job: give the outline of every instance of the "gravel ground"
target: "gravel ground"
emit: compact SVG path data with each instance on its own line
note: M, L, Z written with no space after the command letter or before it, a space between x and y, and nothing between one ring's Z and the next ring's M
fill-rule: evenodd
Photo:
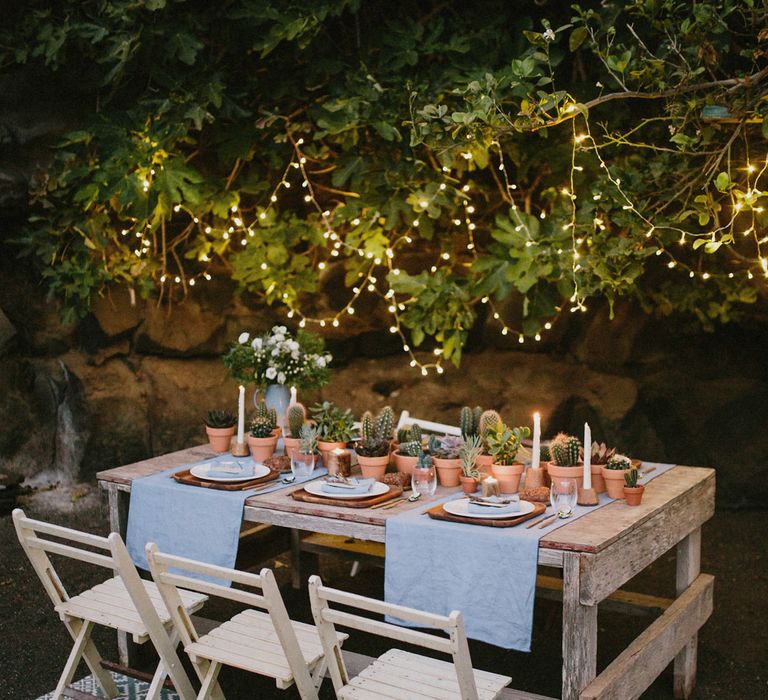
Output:
M765 624L768 619L768 564L764 544L768 526L768 511L720 512L704 527L702 569L716 576L715 611L700 636L698 684L695 698L715 700L768 697L768 635ZM18 544L10 517L0 518L0 668L2 672L0 699L32 700L53 688L72 644ZM560 685L560 605L554 601L537 600L535 611L533 654L503 651L481 643L469 643L475 667L511 674L514 688L557 697ZM23 506L29 515L93 532L106 533L106 511L93 487L83 486L38 493L26 499ZM598 668L604 668L652 619L648 616L638 617L600 611ZM383 569L366 566L356 578L349 578L349 564L330 557L320 557L320 569L326 584L377 597L383 596ZM297 698L295 691L278 691L266 680L227 669L220 678L228 700L243 698ZM669 554L628 585L631 590L670 597L674 592L674 556ZM307 594L290 589L286 556L265 563L275 567L291 616L311 623ZM99 572L78 562L61 561L60 572L70 590L91 586L98 578ZM383 653L387 642L354 632L346 648L371 655ZM672 698L670 667L642 697L652 699ZM98 627L94 637L105 658L117 659L114 634ZM225 604L207 605L206 614L218 619L228 612ZM322 689L322 698L334 697L328 679ZM83 664L77 677L87 673Z

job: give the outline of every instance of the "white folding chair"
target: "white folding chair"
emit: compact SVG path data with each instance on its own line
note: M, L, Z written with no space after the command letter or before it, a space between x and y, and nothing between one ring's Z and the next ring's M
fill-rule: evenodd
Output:
M446 617L391 604L323 586L319 576L310 576L309 589L313 616L322 641L337 698L367 700L379 698L491 700L511 681L510 677L473 669L461 613L456 610ZM337 635L335 624L445 653L452 657L452 663L396 649L390 649L355 677L349 678L339 646L336 642ZM329 602L380 614L389 615L420 626L443 629L449 638L434 635L331 608Z
M110 675L101 665L101 657L90 637L93 626L98 624L131 634L135 642L143 643L150 639L161 658L146 697L150 700L158 699L166 676L170 676L182 700L193 700L195 693L175 651L178 638L174 633L168 634L171 618L154 583L141 579L119 534L111 533L107 538L28 518L20 508L13 512L14 525L20 542L43 586L74 642L73 647L53 695L55 700L63 697L64 689L71 683L80 659L84 660L108 698L117 696L117 689ZM68 594L50 559L49 554L60 555L112 570L116 575L74 596ZM190 612L198 611L208 596L183 591L181 605ZM92 551L83 546L102 551Z
M449 425L412 417L407 410L403 410L400 415L396 428L397 429L409 424L416 424L423 429L434 433L458 436L461 436L461 427Z
M277 688L286 689L295 683L301 698L316 700L326 667L322 644L315 626L290 620L272 570L265 568L258 575L195 561L159 552L155 543L148 543L146 549L152 575L180 633L184 647L203 683L197 700L205 700L217 686L217 677L222 664L276 679ZM197 634L180 602L178 586L241 603L249 607L201 637ZM261 590L259 594L189 577L185 571L225 580ZM340 646L347 634L334 635L335 643Z

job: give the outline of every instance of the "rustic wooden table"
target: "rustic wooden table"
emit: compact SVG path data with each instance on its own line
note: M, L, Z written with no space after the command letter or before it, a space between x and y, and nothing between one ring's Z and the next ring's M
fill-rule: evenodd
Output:
M633 508L618 500L546 535L540 540L538 564L563 569L562 699L566 700L600 698L638 698L670 662L674 661L674 697L688 698L695 685L698 631L712 613L714 577L700 572L701 525L714 515L715 471L705 468L678 466L648 482L642 504ZM676 581L677 597L666 610L598 676L596 665L598 604L674 546L677 550ZM291 528L294 554L298 554L300 531L338 535L384 543L386 519L423 504L404 503L387 510L356 509L298 502L288 496L295 486L246 499L243 520ZM131 484L134 479L212 456L207 445L184 450L96 474L100 486L108 494L110 528L125 536ZM538 698L542 697L509 689L500 696L507 698ZM127 641L121 640L121 661L127 660ZM434 499L449 491L439 488Z

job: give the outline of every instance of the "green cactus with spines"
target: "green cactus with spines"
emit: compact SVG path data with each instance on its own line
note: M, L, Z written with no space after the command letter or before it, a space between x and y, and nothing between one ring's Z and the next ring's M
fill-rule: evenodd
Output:
M301 403L294 403L289 406L286 412L286 419L291 437L298 438L302 427L306 421L306 409Z
M540 462L547 462L551 460L551 453L549 447L546 445L541 445L540 450Z
M440 449L440 442L439 438L435 435L430 435L427 448L429 453L433 455Z
M394 414L393 409L389 406L384 406L376 418L374 431L376 435L380 440L381 439L391 440L394 426Z
M480 421L481 415L482 417L483 410L480 406L476 406L472 409L473 425L476 434L479 434L479 429Z
M361 418L361 438L362 442L369 442L376 437L375 427L373 414L369 411L365 411Z
M611 470L629 470L632 466L630 458L620 454L616 454L609 459L604 468Z
M411 441L409 442L400 443L399 447L399 451L401 455L417 457L422 450L421 441Z
M411 440L419 442L421 445L423 435L421 427L417 424L413 424L411 428Z
M476 435L476 430L474 424L474 418L472 410L469 406L463 406L460 412L460 428L462 436L466 439L475 435Z
M423 469L424 468L430 468L432 465L432 456L420 449L417 455L418 460L415 468Z
M581 443L578 438L562 433L558 433L549 444L550 452L552 456L552 460L557 466L568 467L573 467L579 464L581 456Z
M412 426L411 424L406 424L397 429L397 442L400 444L405 443L410 441L410 433Z
M624 474L625 485L630 488L636 488L638 484L639 473L637 468L633 466L628 470Z
M500 414L494 410L485 410L480 416L478 423L478 433L481 437L485 435L489 429L493 428L495 429L502 421Z
M260 438L264 438L271 437L275 427L275 424L269 416L257 416L251 421L250 428L250 432L253 437Z

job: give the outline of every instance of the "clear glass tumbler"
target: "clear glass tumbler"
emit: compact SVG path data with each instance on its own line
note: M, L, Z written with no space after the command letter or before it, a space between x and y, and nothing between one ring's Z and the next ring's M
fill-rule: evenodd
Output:
M431 466L427 468L414 468L411 477L411 483L414 494L419 494L426 497L434 495L437 485L437 478L435 466Z
M295 450L291 458L291 466L292 472L295 478L300 479L307 478L311 476L314 470L316 456L313 454L305 454Z
M555 512L559 518L568 518L573 514L577 501L577 485L575 480L571 479L553 478L550 489L550 499Z

